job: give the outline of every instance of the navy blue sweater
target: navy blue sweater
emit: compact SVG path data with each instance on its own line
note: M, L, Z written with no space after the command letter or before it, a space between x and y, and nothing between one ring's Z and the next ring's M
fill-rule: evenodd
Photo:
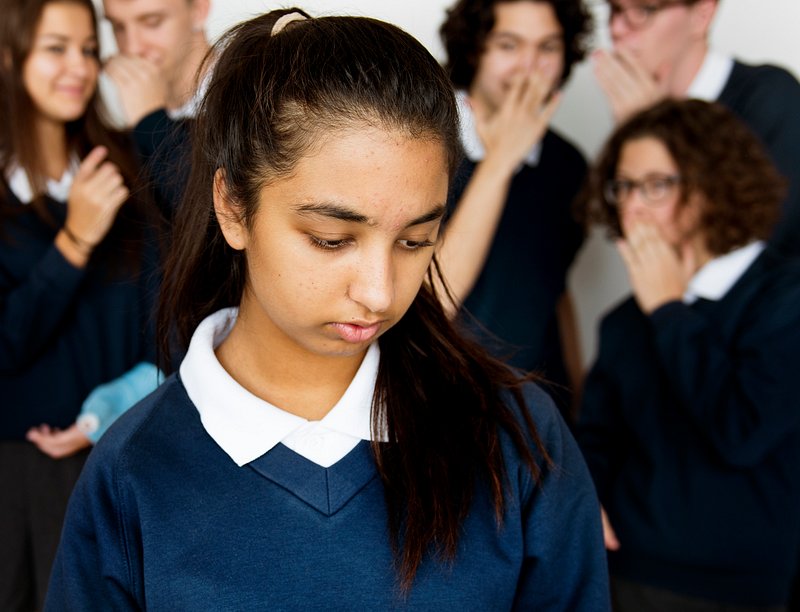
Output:
M467 315L462 321L485 347L496 356L523 370L538 370L550 381L562 386L568 386L556 313L556 304L566 288L567 272L583 240L583 231L572 215L572 203L586 173L586 162L575 147L551 130L543 137L540 161L534 168L523 164L512 180L499 224L484 266L472 290L465 300L464 307L480 324L475 325ZM451 197L454 203L458 201L476 167L475 162L465 161L458 172ZM569 400L555 388L554 395L561 398L560 405L565 408Z
M598 358L586 380L582 413L577 434L603 503L621 543L619 551L609 555L613 575L703 598L746 605L774 605L785 602L800 543L800 408L796 378L800 372L800 261L785 261L767 248L720 301L701 300L691 305L671 301L647 317L630 298L603 319Z
M788 193L783 205L783 216L774 233L773 243L785 253L800 256L800 82L784 69L768 65L752 66L735 62L731 75L719 97L718 101L728 107L744 121L762 141L776 166L788 182Z
M74 423L83 401L94 388L125 373L140 361L154 361L151 315L158 281L158 254L154 243L143 244L138 274L115 271L98 252L85 269L77 269L67 262L53 244L57 229L42 221L31 208L20 203L6 186L7 201L4 208L21 211L4 219L0 248L0 394L2 401L0 412L0 440L22 440L29 428L43 423L62 428ZM57 224L62 224L67 210L63 203L48 201L48 207Z
M400 597L388 535L383 489L367 441L327 470L303 458L281 444L254 461L239 468L205 431L179 377L172 376L152 395L121 417L93 450L71 500L48 594L46 610L308 610L477 610L608 611L608 586L596 496L578 449L546 394L531 385L526 395L541 436L557 465L536 485L506 436L502 440L509 477L508 504L502 528L498 528L489 496L481 488L463 527L457 558L450 566L426 558L406 599Z

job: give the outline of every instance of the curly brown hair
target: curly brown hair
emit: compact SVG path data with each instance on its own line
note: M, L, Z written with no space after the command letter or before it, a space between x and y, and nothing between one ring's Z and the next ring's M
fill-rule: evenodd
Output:
M678 168L682 178L679 205L686 205L691 194L701 194L703 203L700 224L709 251L714 255L725 254L754 240L768 238L780 212L780 206L785 193L786 182L770 160L761 142L740 119L722 105L698 100L666 100L633 116L612 134L591 171L581 201L583 220L607 226L609 237L616 238L623 235L617 207L607 200L603 190L608 181L614 179L622 148L628 141L648 137L655 138L666 147Z
M455 87L467 89L471 86L488 35L494 26L495 20L494 8L496 4L507 3L521 0L459 0L447 13L446 19L440 28L440 35L447 54L445 68ZM592 15L581 0L532 0L532 1L551 5L564 32L565 58L560 83L565 83L571 73L573 66L586 56L593 27Z

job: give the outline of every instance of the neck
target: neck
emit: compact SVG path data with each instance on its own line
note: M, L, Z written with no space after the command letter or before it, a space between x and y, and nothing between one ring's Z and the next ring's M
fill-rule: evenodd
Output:
M35 128L39 154L43 163L41 167L47 178L60 179L67 168L69 155L67 151L66 134L66 129L63 123L41 118L37 120Z
M709 48L706 40L698 40L690 46L676 63L666 83L669 94L674 97L679 98L685 97L688 90L700 70L708 52Z
M194 34L189 50L177 73L168 86L167 101L167 108L173 110L181 107L194 96L199 80L203 76L198 74L204 58L210 47L203 31Z
M222 366L239 384L258 397L288 412L309 420L320 420L335 406L352 381L363 359L366 351L350 356L334 356L320 355L304 349L272 326L265 331L262 318L256 321L248 317L243 302L238 318L230 334L217 349L216 354Z

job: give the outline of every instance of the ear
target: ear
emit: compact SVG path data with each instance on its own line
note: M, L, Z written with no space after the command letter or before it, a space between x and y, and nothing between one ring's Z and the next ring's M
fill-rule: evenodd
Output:
M696 35L704 40L708 39L710 28L718 6L718 0L700 0L691 7L692 13L692 27Z
M229 246L235 250L244 250L247 246L247 232L241 219L240 212L229 196L225 178L225 171L220 167L215 173L213 183L213 199L215 214L224 237Z
M191 5L191 15L193 32L199 32L204 30L206 21L210 10L210 0L192 0Z
M4 47L0 50L0 54L2 58L2 63L4 70L8 71L12 71L12 56L11 51L8 47Z

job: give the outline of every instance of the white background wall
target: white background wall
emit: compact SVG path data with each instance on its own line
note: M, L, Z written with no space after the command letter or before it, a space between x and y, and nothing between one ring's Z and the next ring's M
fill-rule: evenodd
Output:
M722 51L732 53L744 61L778 63L800 76L800 43L796 37L800 18L800 0L721 0L712 35L712 45ZM590 363L595 353L597 320L604 311L629 291L624 271L616 254L599 233L594 233L583 248L573 269L570 280L579 315L585 362ZM313 15L338 14L366 15L395 23L417 37L438 58L442 59L442 48L438 38L438 28L444 17L445 9L456 0L297 0L297 4ZM611 128L610 112L587 64L583 64L575 71L555 120L555 125L590 157L594 155ZM235 22L271 9L295 5L291 2L276 2L261 0L212 0L212 11L208 24L209 35L213 38ZM608 38L605 26L606 9L603 1L589 0L598 19L598 28L594 46L607 46Z

